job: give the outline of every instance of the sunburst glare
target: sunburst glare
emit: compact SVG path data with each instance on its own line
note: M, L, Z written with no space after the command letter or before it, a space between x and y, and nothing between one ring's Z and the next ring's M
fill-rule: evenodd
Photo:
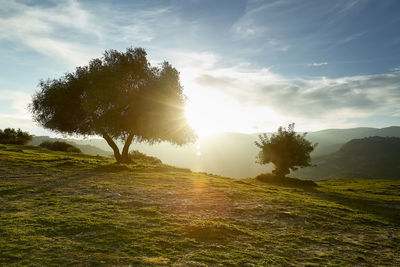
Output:
M243 106L234 99L214 89L208 88L203 88L200 90L192 90L188 92L189 100L186 106L186 116L190 125L194 128L199 137L202 138L218 133L225 132L239 132L248 133L261 130L272 130L285 121L285 118L280 115L273 110L267 107L251 107ZM265 128L256 128L257 125L265 125Z

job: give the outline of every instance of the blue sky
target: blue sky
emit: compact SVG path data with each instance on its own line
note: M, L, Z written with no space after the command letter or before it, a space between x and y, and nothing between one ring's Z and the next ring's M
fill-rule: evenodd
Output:
M383 127L400 124L400 1L346 0L325 1L315 0L280 0L272 1L250 0L227 0L211 1L199 0L165 1L77 1L73 0L31 1L0 0L0 128L19 127L37 134L49 134L33 123L26 108L41 79L56 78L80 65L86 64L91 58L100 57L105 49L123 50L128 47L145 47L153 64L167 60L181 72L182 83L189 98L188 117L198 131L205 133L223 131L254 132L275 130L279 125L295 122L298 130L317 130L327 128L343 128L364 126Z

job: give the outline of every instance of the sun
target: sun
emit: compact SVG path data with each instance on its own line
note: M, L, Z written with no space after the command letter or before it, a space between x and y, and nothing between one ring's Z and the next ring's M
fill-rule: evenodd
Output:
M234 122L233 123L234 118L233 114L235 109L232 107L232 103L222 95L217 92L211 92L202 88L201 93L193 93L189 98L186 108L186 116L190 125L192 126L200 138L208 136L216 133L229 131Z
M201 89L191 93L188 97L189 99L186 106L186 115L188 122L198 135L200 139L215 134L225 132L234 132L247 133L258 132L267 129L274 129L280 125L284 119L272 109L265 106L243 106L235 99L229 96L215 90L210 90L206 88ZM256 126L265 126L263 128Z
M185 70L182 79L184 86L184 92L188 100L185 107L185 113L188 123L195 131L200 139L216 134L225 132L248 133L267 131L274 131L281 125L285 124L287 119L278 113L266 104L252 105L241 103L237 96L230 95L222 90L209 86L203 86L195 81L199 74L195 71Z

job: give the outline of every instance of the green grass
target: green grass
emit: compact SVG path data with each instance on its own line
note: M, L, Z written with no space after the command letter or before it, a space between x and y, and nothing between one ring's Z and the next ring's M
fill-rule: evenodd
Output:
M200 173L140 159L131 165L115 165L112 159L71 153L53 152L37 147L5 145L0 151L0 265L111 265L172 266L245 265L249 266L282 265L321 265L354 266L400 265L400 189L400 181L374 180L348 180L340 179L318 182L318 187L305 189L267 184L254 179L238 180Z

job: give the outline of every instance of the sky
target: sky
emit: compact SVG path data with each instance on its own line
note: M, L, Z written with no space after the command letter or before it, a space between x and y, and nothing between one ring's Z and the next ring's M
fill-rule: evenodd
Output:
M314 131L328 128L381 127L400 125L400 0L348 0L323 1L319 0L218 0L103 1L53 0L48 1L34 0L0 0L0 128L13 127L29 131L37 135L52 134L33 122L27 106L41 79L57 78L79 66L86 65L90 59L101 57L103 52L108 49L124 50L129 47L144 47L152 64L156 65L166 60L180 71L181 82L188 97L187 114L188 120L201 136L220 131L249 133L273 131L292 122L296 122L296 129L300 131Z

